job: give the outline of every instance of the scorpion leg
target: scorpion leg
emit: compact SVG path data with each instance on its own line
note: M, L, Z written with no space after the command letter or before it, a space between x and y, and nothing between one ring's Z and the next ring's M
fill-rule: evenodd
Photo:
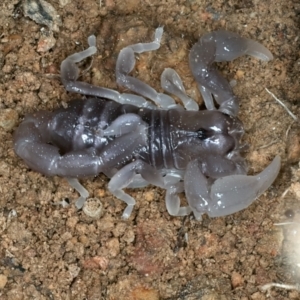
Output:
M170 186L176 184L182 179L183 179L183 172L179 170L168 170L167 174L165 171L161 171L161 175L163 176L165 186ZM129 188L138 188L147 186L150 183L148 182L142 178L140 174L137 174L132 181L128 187ZM108 176L111 177L113 176Z
M89 196L89 192L81 185L77 178L67 178L69 185L77 191L80 195L80 197L76 200L75 205L77 209L81 209L83 206L86 200Z
M150 184L146 180L142 178L140 174L136 174L129 185L128 184L127 188L142 188L147 186ZM107 170L103 173L108 177L111 178L119 171L116 168L114 169Z
M127 128L121 132L116 130L113 125L107 128L108 133L114 135L119 136L112 142L106 146L98 156L102 163L102 168L100 172L103 172L110 175L110 177L115 178L115 175L119 177L120 171L112 172L116 163L121 162L128 159L133 152L136 152L139 147L143 147L145 144L145 138L143 133L145 126L142 126L142 123L139 118L134 124L134 122L130 124L130 132L126 132ZM80 196L76 201L76 206L79 210L83 206L85 201L89 195L87 191L79 182L76 178L68 178L69 184L75 189L76 189ZM112 193L117 197L124 201L129 199L131 197L122 191L116 191ZM144 186L148 184L147 174L143 180L146 184ZM137 117L133 114L127 114L123 116L133 115L129 118L133 121L132 117ZM140 126L136 130L132 130L137 126L138 123ZM115 121L121 118L120 122L124 121L122 116ZM97 175L99 172L98 173L93 175ZM135 124L136 126L132 126Z
M267 190L277 177L280 169L280 157L276 156L270 165L260 173L254 176L240 175L239 174L222 177L214 181L211 186L206 177L204 176L197 160L190 162L187 168L185 179L185 193L190 206L194 212L196 217L200 217L202 213L206 213L211 217L225 216L239 211L248 207L258 197Z
M184 178L184 182L185 194L190 207L194 213L197 220L201 220L201 214L202 214L208 211L208 207L210 199L209 187L209 183L207 179L202 172L201 168L198 163L198 160L194 160L188 164Z
M184 184L182 181L184 175L183 171L177 170L170 170L164 177L164 183L166 190L166 194L165 198L166 206L168 213L173 216L183 216L188 215L192 211L190 207L186 206L180 207L180 199L178 195L178 193L180 193L184 191Z
M196 101L187 96L182 82L181 79L178 74L175 70L170 68L166 68L163 72L161 76L161 85L164 90L178 97L182 102L183 103L186 110L197 111L199 110L199 107Z
M158 49L160 47L160 43L163 32L163 27L158 27L155 32L155 38L153 42L149 43L140 43L128 46L120 51L117 61L116 68L116 75L117 83L121 86L125 87L134 92L141 95L146 98L150 99L157 105L164 109L168 109L172 107L176 106L174 99L167 95L162 93L158 93L151 87L147 84L138 79L128 75L133 69L135 64L135 53L141 53Z
M149 181L148 183L145 179L144 180L140 174L136 174L133 179L131 183L126 187L129 188L143 188L149 185Z
M121 94L111 89L95 86L88 83L77 80L79 76L79 70L75 63L77 63L96 53L97 50L96 45L96 39L94 35L91 35L88 39L89 48L81 52L75 53L69 56L64 60L62 61L60 69L61 69L61 79L64 86L67 91L88 95L92 96L101 97L112 100L121 104L131 104L140 107L151 107L151 104L142 97L137 95L129 94Z
M183 183L179 181L183 180L183 172L179 170L169 170L166 172L161 170L161 174L163 177L164 183L164 187L166 190L166 196L165 198L167 211L168 211L170 215L175 216L183 216L189 214L192 210L188 207L180 207L180 200L177 194L183 191ZM126 188L138 188L147 186L150 183L144 179L140 174L136 174L133 179L131 183Z
M102 130L103 137L104 136L121 136L125 134L130 133L137 129L137 127L143 124L145 124L138 115L132 113L128 113L120 116L109 125L106 129Z
M273 57L269 50L257 42L247 38L243 38L236 34L228 31L221 30L203 35L199 40L192 48L190 52L189 61L190 67L195 78L198 83L200 91L203 97L207 109L215 109L213 97L219 106L219 110L227 114L235 116L237 115L239 107L238 100L234 95L230 84L221 76L213 65L213 62L230 61L240 56L247 54L262 60L265 61L271 60Z
M184 191L184 186L182 182L178 182L178 183L171 185L167 186L166 197L165 199L166 203L166 207L169 214L173 216L184 216L189 214L192 210L189 206L184 207L180 207L180 199L178 195L178 193L180 193Z
M127 187L133 180L136 174L140 174L143 179L147 181L147 182L156 186L164 188L164 181L159 171L156 170L151 166L139 159L138 159L126 165L115 174L111 179L108 185L108 188L111 193L119 199L125 202L127 206L124 211L122 217L125 219L129 218L135 204L135 200L129 195L125 193L122 189Z

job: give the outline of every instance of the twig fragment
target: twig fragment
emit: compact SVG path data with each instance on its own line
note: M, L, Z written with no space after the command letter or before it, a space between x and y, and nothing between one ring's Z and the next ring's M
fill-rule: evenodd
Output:
M298 119L288 108L283 102L279 99L270 91L266 88L264 89L281 105L288 113L296 122Z
M260 287L261 290L265 292L266 290L269 294L269 292L272 287L276 287L281 288L288 290L298 290L298 291L300 290L300 286L299 284L293 285L284 284L276 283L268 283L270 284L266 284Z

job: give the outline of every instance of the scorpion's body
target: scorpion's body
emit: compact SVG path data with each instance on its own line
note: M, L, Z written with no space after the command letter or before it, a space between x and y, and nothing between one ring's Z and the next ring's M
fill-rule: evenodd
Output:
M205 110L201 111L186 111L174 108L169 110L157 110L146 108L139 108L133 105L121 104L105 99L90 97L84 101L80 100L74 100L69 103L67 109L61 108L45 116L45 112L35 114L34 118L39 127L44 129L41 143L56 145L62 155L74 151L90 151L94 153L97 160L100 156L104 166L101 171L107 173L113 168L118 169L138 158L158 170L167 169L175 169L179 170L186 169L188 163L192 160L207 155L208 149L212 148L216 139L222 139L222 144L217 146L219 150L219 155L227 154L236 149L242 132L242 126L239 120L219 112ZM133 152L128 153L119 163L106 147L123 134L116 131L107 135L104 130L120 117L129 114L134 114L140 117L141 124L145 125L145 132L146 142L139 147L134 146ZM64 168L61 172L57 169L52 168L43 172L49 175L74 176L71 169ZM81 174L77 172L76 177L96 175L91 167L90 173ZM35 169L42 164L35 156L32 167Z
M247 169L245 161L240 155L241 150L240 139L244 132L242 124L237 117L238 102L229 85L212 66L212 62L232 59L242 54L247 53L265 60L270 59L271 53L260 44L225 31L216 32L203 37L192 48L190 56L190 65L204 99L207 110L199 111L196 102L185 95L181 80L174 70L166 69L162 75L162 85L165 90L178 96L184 104L186 111L168 95L158 93L146 84L128 75L134 65L134 53L158 49L162 31L159 27L154 43L131 45L122 50L118 59L116 73L118 83L156 102L163 109L158 109L141 97L130 94L123 94L77 81L78 73L75 63L95 52L95 42L92 36L89 41L90 47L86 50L68 57L61 65L62 80L67 89L87 95L86 100L72 100L66 109L61 108L53 112L38 112L27 116L15 134L15 151L33 169L48 175L57 175L69 178L69 182L82 194L77 206L81 207L87 195L85 191L74 178L94 176L102 172L111 178L108 188L114 195L128 204L123 214L125 218L129 217L135 202L131 196L123 192L124 187L144 186L150 183L166 189L166 202L169 213L173 215L185 215L192 211L198 219L205 212L212 216L226 215L246 207L260 194L267 189L277 176L280 164L279 158L275 158L272 164L261 173L255 176L246 176ZM189 206L181 208L178 193L185 190ZM219 109L215 108L212 94L219 105Z

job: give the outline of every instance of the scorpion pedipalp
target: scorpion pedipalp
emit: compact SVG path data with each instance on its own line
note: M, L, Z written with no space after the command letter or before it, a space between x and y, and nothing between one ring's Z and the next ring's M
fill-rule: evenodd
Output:
M270 165L260 173L253 176L238 174L220 177L214 181L212 185L210 185L207 179L202 173L198 164L192 164L190 163L187 169L185 180L185 191L188 202L193 211L200 216L204 213L206 213L211 217L217 217L232 214L246 208L258 198L262 194L266 191L276 178L280 169L280 157L276 156ZM194 176L198 177L198 182L192 180L190 179Z

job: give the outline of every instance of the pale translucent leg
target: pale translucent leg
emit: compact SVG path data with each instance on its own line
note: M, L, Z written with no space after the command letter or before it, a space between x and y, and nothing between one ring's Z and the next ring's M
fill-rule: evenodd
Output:
M216 110L215 103L214 105L214 100L212 95L204 86L198 85L199 90L201 94L207 110Z
M96 53L96 39L94 35L93 35L88 38L89 48L81 52L76 53L69 56L61 63L61 79L67 91L78 93L85 95L100 97L108 99L113 100L121 104L131 104L140 107L148 107L153 108L154 106L149 102L141 96L130 94L121 94L114 90L106 88L95 86L85 82L77 81L79 74L79 70L76 64L77 63Z
M124 201L127 205L123 213L122 218L126 219L130 217L131 213L136 202L131 196L125 193L122 189L126 188L133 181L136 174L141 174L144 180L156 186L164 188L164 184L163 179L159 171L156 170L151 166L147 164L141 160L137 159L137 160L125 166L116 173L111 179L108 185L109 191L116 197L122 201Z
M184 216L190 214L192 210L189 206L184 207L180 207L180 199L178 195L178 193L183 192L184 188L183 183L179 182L179 183L167 187L165 202L166 200L166 207L169 214L173 216Z
M187 166L186 171L184 178L184 184L185 194L188 202L190 206L196 214L194 213L197 219L204 213L208 212L208 208L210 199L209 187L209 183L206 177L202 173L200 164L198 160L195 160L190 162Z
M163 175L164 185L166 186L170 186L178 183L183 177L184 172L183 172L179 170L166 170L168 171L162 170L161 173L162 177ZM128 187L129 188L140 188L149 185L149 182L143 179L140 174L136 174L132 181Z
M145 127L147 125L141 120L140 116L137 115L132 113L128 113L120 116L111 123L106 129L102 130L101 134L103 134L103 136L121 136L128 133L132 132L137 129L137 127L142 125L142 123Z
M143 188L149 185L149 182L142 178L140 174L136 174L132 180L132 182L126 187L129 188Z
M78 180L79 179L73 178L67 178L68 182L72 188L74 188L80 195L80 197L76 200L75 205L78 208L76 209L81 209L83 206L86 200L89 196L89 192L82 186Z
M189 206L186 206L180 207L180 199L178 195L178 193L180 193L184 191L184 185L182 181L182 180L184 176L184 172L180 170L168 170L168 173L163 177L166 190L165 202L168 213L173 216L184 216L190 214L192 210Z
M181 99L182 102L186 110L196 111L200 110L198 105L194 100L187 96L182 82L179 76L175 70L170 68L166 68L163 72L161 76L161 85L163 89L169 93L174 95Z
M174 169L172 170L162 171L162 174L165 174L163 178L164 178L164 184L167 186L176 184L181 181L184 177L184 171L182 170L178 170Z
M132 71L134 67L136 62L135 57L135 53L141 53L158 49L160 47L160 43L163 32L163 27L156 28L154 41L150 43L140 43L128 46L121 50L117 60L116 71L116 78L119 85L124 87L153 101L157 105L164 109L168 109L176 106L174 99L169 96L162 93L158 93L151 87L147 84L138 79L128 75Z

